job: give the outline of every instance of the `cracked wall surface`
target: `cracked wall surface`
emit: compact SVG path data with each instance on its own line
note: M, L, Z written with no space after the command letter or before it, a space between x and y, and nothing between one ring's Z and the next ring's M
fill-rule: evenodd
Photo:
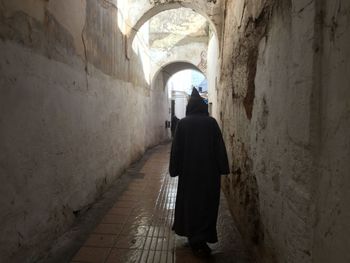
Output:
M61 1L47 0L28 1L17 0L13 1L0 1L0 170L1 183L0 214L0 262L36 262L50 246L51 242L70 227L78 214L86 210L130 164L141 156L146 148L168 139L168 132L164 124L169 119L167 97L162 80L154 83L152 89L146 82L139 57L135 56L129 61L125 55L125 37L118 29L118 14L114 6L103 1L87 0Z
M229 154L232 172L223 182L224 191L229 201L231 211L244 237L253 248L262 262L349 262L349 249L350 220L348 203L350 182L348 175L350 170L348 158L350 149L348 133L350 128L349 113L349 59L350 36L344 33L349 27L349 4L345 1L264 1L241 1L226 1L221 64L221 76L218 93L218 112Z

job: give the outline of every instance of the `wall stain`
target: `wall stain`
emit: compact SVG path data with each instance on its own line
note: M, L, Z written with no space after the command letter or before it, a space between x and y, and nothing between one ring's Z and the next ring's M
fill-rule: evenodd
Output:
M239 109L248 123L252 120L255 98L255 81L259 51L259 45L262 38L267 37L267 32L274 5L274 1L266 0L259 14L256 18L248 17L248 11L251 7L251 3L247 0L243 7L241 21L237 28L235 34L238 34L236 42L234 43L230 61L232 66L224 69L222 79L231 91L233 103L231 110L234 111L233 116L240 116L235 112ZM243 237L251 247L260 250L264 250L263 244L265 239L264 228L261 220L259 190L256 175L253 170L254 164L254 159L251 155L251 150L243 135L238 133L235 137L229 136L229 148L233 158L231 179L224 180L224 192L228 196L230 209L233 216ZM260 122L260 130L265 129L269 111L264 97L259 107L263 108L263 116L259 116ZM223 124L233 122L232 118L227 120L226 116L221 116ZM233 32L227 32L223 36L231 34ZM269 254L265 251L257 254Z
M17 11L7 18L0 11L0 39L5 40L9 40L32 49L36 53L41 54L47 57L64 63L70 65L72 64L72 56L77 56L72 35L46 10L44 24L21 11Z

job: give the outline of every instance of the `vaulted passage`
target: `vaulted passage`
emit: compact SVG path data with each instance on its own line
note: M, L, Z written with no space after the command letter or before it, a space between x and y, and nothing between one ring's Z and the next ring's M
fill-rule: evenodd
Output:
M220 240L213 248L212 262L350 263L350 160L350 4L348 0L327 1L293 0L176 0L0 0L0 262L12 263L91 262L200 262L171 230L176 180L169 177L167 169L172 134L171 121L176 114L183 116L192 84L198 89L208 104L210 114L219 123L227 149L230 173L221 180L221 203L218 225ZM199 74L180 75L185 70L193 70Z

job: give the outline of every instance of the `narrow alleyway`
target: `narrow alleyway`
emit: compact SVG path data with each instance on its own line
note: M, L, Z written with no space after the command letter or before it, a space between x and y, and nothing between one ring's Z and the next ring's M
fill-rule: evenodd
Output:
M324 1L302 0L69 0L0 0L0 263L24 263L211 262L252 262L252 258L260 263L350 263L350 65L350 0ZM184 240L171 232L178 179L168 176L169 144L161 144L171 139L171 127L186 114L186 105L193 86L207 104L210 115L216 120L221 130L229 162L230 174L222 178L221 204L218 223L219 243L212 246L214 255L208 260L195 258Z
M214 255L208 260L194 257L190 249L186 244L186 238L177 237L171 230L174 212L177 184L177 180L168 176L168 164L170 144L158 146L147 152L143 159L130 171L122 176L131 177L126 188L118 197L113 206L93 230L83 245L73 258L72 262L106 263L129 262L235 262L249 262L248 257L228 210L226 202L222 195L218 223L219 243L212 246Z

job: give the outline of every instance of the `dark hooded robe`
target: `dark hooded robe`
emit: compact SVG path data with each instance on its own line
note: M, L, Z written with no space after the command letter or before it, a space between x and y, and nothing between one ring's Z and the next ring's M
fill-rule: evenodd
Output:
M207 104L203 100L196 89L194 89L186 109L186 117L179 121L172 144L171 151L169 170L171 177L179 176L175 210L175 216L173 229L177 235L188 237L191 243L204 242L213 243L217 242L217 237L216 226L220 196L220 184L221 180L220 175L229 173L229 168L226 150L220 129L215 119L209 116Z

